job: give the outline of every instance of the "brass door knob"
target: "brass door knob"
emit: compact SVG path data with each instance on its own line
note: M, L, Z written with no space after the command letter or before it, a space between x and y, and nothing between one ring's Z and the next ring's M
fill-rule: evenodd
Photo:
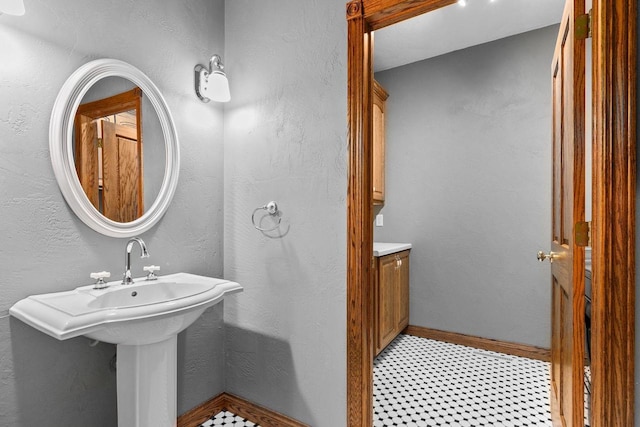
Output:
M553 252L549 252L549 255L542 251L537 252L537 257L538 261L542 262L548 259L551 263L552 263L554 259L558 256L557 254Z

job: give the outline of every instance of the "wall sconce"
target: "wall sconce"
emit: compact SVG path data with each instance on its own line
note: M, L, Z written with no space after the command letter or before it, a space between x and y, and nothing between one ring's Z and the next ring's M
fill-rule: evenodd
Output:
M0 0L0 14L7 14L12 15L21 16L25 14L25 10L23 0Z
M208 102L211 100L218 102L228 102L230 99L229 85L220 56L216 54L210 58L208 69L202 65L199 64L195 66L195 90L198 97L204 102Z

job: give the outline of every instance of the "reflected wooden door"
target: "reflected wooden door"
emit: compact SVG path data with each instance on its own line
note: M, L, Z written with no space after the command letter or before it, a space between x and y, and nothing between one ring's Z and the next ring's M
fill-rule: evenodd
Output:
M551 405L554 426L575 427L583 425L584 289L584 249L576 240L576 224L584 221L585 186L584 163L584 113L585 109L584 72L584 40L576 40L574 24L576 16L584 15L584 0L567 0L552 64L553 134L553 169L552 232L551 253L548 258L551 262L552 290Z
M105 216L118 222L129 222L133 221L142 215L141 202L142 195L140 185L142 178L138 158L139 147L135 129L105 121L101 121L103 141L102 149L103 191L103 207Z
M105 98L81 104L76 112L75 123L75 161L79 180L86 195L96 210L111 220L122 223L131 222L144 215L144 195L141 104L142 100L142 91L138 87L134 89Z

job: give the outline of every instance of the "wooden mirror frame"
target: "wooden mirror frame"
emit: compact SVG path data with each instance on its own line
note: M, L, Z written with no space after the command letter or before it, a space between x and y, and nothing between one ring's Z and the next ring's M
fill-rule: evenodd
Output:
M593 133L592 304L592 427L627 427L634 424L635 244L636 159L636 84L637 4L635 0L593 0L592 11L593 63ZM349 427L367 427L373 424L372 251L373 245L372 164L372 113L371 109L373 44L371 32L406 19L453 4L457 0L354 0L346 4L348 39L348 125L349 161L347 215L347 420Z

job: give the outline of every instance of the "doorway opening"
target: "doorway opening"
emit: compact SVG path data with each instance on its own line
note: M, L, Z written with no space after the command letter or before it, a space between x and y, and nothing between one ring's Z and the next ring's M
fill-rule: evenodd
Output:
M635 88L636 4L619 0L609 2L593 1L593 47L593 103L594 107L593 162L594 211L592 229L593 251L593 315L592 320L593 426L625 426L633 424L633 358L635 270L635 241L628 236L635 236ZM372 85L371 61L372 49L371 31L454 3L450 0L382 0L351 1L347 6L349 45L349 106L350 166L348 204L348 344L348 417L350 426L371 425L372 399L372 361L371 256L373 237L372 197L371 193L372 155L371 139L372 119L371 107ZM608 352L598 352L597 348L607 348Z

